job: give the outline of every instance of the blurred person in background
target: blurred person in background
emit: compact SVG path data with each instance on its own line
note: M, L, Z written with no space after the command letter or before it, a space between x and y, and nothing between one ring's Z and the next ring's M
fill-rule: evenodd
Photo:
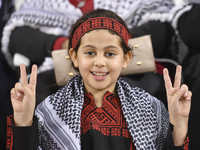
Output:
M7 128L6 121L7 123L6 116L12 114L12 108L10 98L10 89L13 87L17 80L17 75L13 70L8 64L2 52L0 52L0 149L5 149L6 143L5 136L6 138L6 126ZM1 40L3 28L10 17L11 14L14 10L14 1L12 0L1 0L0 3L0 38Z
M200 105L199 97L200 87L200 28L199 30L200 22L200 1L196 0L188 0L188 1L179 11L172 22L172 25L176 31L177 37L181 44L179 44L179 54L184 54L184 56L181 63L183 67L183 73L184 83L188 85L189 88L192 92L193 93L191 106L191 110L189 118L189 127L190 145L189 149L193 150L195 149L199 149L200 145L199 141L198 143L200 131L199 125L200 127L200 109L199 111Z
M143 16L146 22L142 26L147 25L153 19L164 23L168 22L173 29L174 30L174 34L173 38L174 42L174 47L171 49L176 56L177 61L183 68L183 83L187 84L189 88L193 94L192 96L191 109L189 120L189 130L190 144L189 149L193 150L195 149L199 149L200 145L198 141L200 132L200 113L199 109L200 105L199 97L200 81L200 44L199 40L200 32L199 28L200 24L200 0L181 0L177 1L175 6L167 13L160 14L156 13L150 13Z

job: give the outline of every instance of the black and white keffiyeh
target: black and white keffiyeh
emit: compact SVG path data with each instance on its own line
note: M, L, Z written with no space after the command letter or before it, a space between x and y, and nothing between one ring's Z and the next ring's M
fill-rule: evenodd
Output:
M102 0L94 0L94 4L95 8L101 8L108 9L114 12L120 16L126 23L130 28L134 26L138 26L138 24L141 24L143 18L141 17L144 15L148 13L165 13L169 12L172 7L174 6L174 2L171 0L108 0L110 1Z
M71 4L68 0L25 0L20 10L13 13L10 19L5 27L3 32L2 43L2 51L11 66L13 66L12 61L12 57L10 53L8 48L10 37L12 32L16 27L27 26L34 28L36 28L45 33L50 34L68 36L71 25L75 23L78 18L83 15L80 9ZM168 12L174 5L173 0L114 0L93 0L94 9L100 8L109 9L117 14L123 18L129 27L136 26L142 21L142 16L150 12L155 12L159 13Z
M39 131L40 149L58 149L79 150L81 149L80 138L80 134L81 114L82 108L84 101L84 88L83 81L80 75L77 75L72 78L65 87L61 88L58 92L48 97L37 107L35 115L39 118ZM161 101L150 95L140 88L132 87L127 83L120 79L117 82L116 88L119 98L121 102L122 111L127 123L127 127L132 136L133 142L137 150L151 149L152 150L158 150L162 149L166 137L169 124L169 118L168 113Z

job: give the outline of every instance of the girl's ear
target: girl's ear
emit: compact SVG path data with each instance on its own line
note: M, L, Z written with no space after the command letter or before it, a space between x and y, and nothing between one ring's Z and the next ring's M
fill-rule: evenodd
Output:
M124 69L127 67L130 62L132 58L132 52L130 51L128 52L126 52L128 53L124 55L124 61L122 67Z
M76 68L78 68L77 54L76 51L71 48L69 51L69 54L73 63Z

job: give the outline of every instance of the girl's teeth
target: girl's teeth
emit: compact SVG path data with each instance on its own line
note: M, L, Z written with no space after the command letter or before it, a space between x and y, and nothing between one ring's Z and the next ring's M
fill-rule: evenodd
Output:
M95 71L93 74L98 76L102 76L107 74L105 73L95 73Z

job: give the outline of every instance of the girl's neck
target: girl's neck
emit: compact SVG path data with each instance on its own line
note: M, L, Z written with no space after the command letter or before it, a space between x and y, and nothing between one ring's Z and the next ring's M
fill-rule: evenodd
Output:
M96 107L102 107L103 100L105 93L106 92L100 92L96 93L92 93L94 100L94 101L96 105Z
M92 91L94 92L88 91L84 91L87 93L91 92L90 93L92 94L94 101L96 105L96 107L102 107L102 105L105 93L108 91L106 90L105 91L103 90L101 91ZM115 94L114 91L109 91L110 92L114 94Z

